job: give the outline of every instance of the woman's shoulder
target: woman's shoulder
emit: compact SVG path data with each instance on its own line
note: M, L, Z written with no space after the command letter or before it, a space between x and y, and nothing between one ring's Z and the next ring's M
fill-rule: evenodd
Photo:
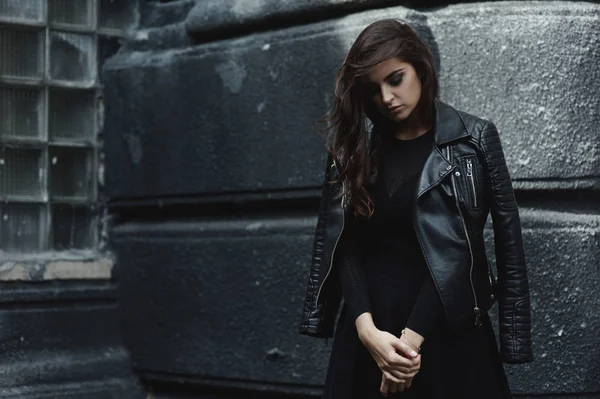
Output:
M470 134L476 137L480 136L481 132L488 127L494 123L489 119L482 117L466 111L454 108L456 111L460 118L462 119L466 129L468 130Z

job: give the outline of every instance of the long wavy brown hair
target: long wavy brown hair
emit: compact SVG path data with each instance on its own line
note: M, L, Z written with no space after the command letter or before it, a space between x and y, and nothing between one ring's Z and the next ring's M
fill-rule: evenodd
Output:
M329 149L335 161L339 175L332 183L342 181L343 193L349 199L355 216L370 217L374 211L374 204L367 190L368 186L374 183L378 174L378 155L382 132L392 127L391 122L379 112L371 101L366 86L369 69L380 62L396 57L412 65L422 82L421 97L415 110L429 122L433 119L434 102L438 89L438 81L435 71L432 54L426 43L408 23L398 19L385 19L374 22L362 31L354 42L337 74L334 89L334 102L332 108L321 121L326 123L326 141L331 144ZM372 126L369 130L369 121Z

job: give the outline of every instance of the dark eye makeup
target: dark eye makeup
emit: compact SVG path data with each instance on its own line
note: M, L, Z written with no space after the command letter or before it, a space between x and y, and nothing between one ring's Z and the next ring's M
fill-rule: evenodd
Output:
M391 85L392 86L398 86L402 83L404 74L399 72L400 73L395 73L395 74L386 78L387 83ZM374 95L378 93L380 89L378 85L373 84L369 84L367 88L369 94Z
M392 86L396 86L400 85L403 80L403 75L402 73L398 73L391 77L388 81Z

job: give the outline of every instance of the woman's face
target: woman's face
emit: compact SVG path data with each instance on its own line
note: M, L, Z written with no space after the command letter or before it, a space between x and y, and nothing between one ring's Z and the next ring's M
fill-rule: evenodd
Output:
M393 121L399 122L406 119L413 111L416 107L421 96L421 82L414 68L411 64L402 61L398 58L394 57L377 64L371 68L367 76L367 91L376 107L383 115Z

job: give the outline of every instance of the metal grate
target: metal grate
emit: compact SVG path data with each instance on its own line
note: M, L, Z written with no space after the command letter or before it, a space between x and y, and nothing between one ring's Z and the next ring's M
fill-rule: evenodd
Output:
M0 241L4 250L13 252L22 251L37 251L41 248L45 248L44 238L40 233L46 224L45 213L45 206L37 205L26 205L4 204L0 206Z
M42 201L44 198L44 191L45 172L42 150L36 149L29 149L4 147L0 149L0 196L3 200L26 201Z
M43 72L42 68L43 62L43 31L39 30L28 29L0 26L0 75L5 77L24 78L41 78Z
M42 90L36 88L32 89L18 88L0 87L0 140L4 139L19 138L41 139L41 131L40 127L43 119L43 94Z
M93 188L93 176L92 171L93 153L90 149L82 148L54 147L49 148L50 176L50 198L55 200L88 201L92 200Z
M82 142L93 143L95 136L95 106L96 90L51 89L49 92L49 128L50 140L53 142Z
M100 127L101 101L98 82L101 63L118 49L122 33L137 17L137 0L0 0L0 252L16 252L94 248L98 234L96 225L98 148L97 134Z
M49 0L49 19L51 24L65 24L77 26L87 27L91 28L93 20L93 5L91 0Z
M68 204L57 204L52 206L51 215L52 213L52 248L57 250L80 249L88 248L92 246L95 240L93 219L94 217L93 212L90 206L76 206Z
M95 80L95 41L91 35L87 35L57 32L50 32L50 75L52 79L57 80L82 82L88 84L93 84Z

